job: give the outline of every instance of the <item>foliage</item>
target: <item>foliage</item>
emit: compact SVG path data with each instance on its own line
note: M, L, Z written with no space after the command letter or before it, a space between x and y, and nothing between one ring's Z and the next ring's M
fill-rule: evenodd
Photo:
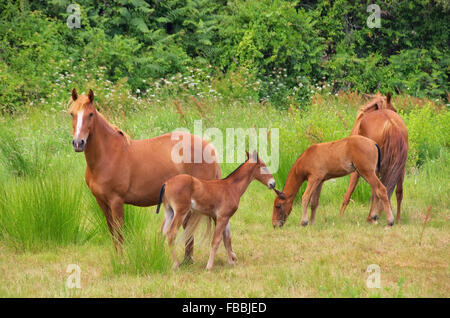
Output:
M343 89L363 92L388 91L441 100L447 98L449 69L448 30L450 24L447 1L430 0L400 1L381 1L381 28L368 28L366 22L371 12L367 12L368 1L336 1L234 0L230 1L184 0L153 1L133 0L78 0L81 11L81 28L68 28L65 22L71 13L66 11L70 0L34 1L6 1L0 3L0 109L2 113L12 113L36 104L59 104L74 86L87 89L87 83L101 88L105 81L126 83L125 88L136 95L149 90L149 84L176 76L187 77L192 69L200 69L210 77L207 82L235 81L233 77L248 74L247 82L252 88L251 99L269 101L277 107L286 109L293 102L299 107L306 107L317 88L329 87L333 93Z

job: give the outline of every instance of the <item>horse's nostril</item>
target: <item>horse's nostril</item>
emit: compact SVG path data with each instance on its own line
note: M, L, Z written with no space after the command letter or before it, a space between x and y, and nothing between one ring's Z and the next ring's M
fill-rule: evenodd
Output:
M76 142L75 144L75 140L72 140L72 144L75 148Z
M83 138L80 142L81 145L84 145L85 142Z

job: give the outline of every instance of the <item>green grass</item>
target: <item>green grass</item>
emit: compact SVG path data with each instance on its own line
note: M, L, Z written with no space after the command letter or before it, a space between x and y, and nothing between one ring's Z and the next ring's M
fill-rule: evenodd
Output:
M159 229L160 225L154 215L149 215L150 211L147 209L143 209L127 206L125 213L124 228L123 233L125 242L123 248L123 252L117 253L112 247L110 259L111 257L112 272L115 274L127 274L142 275L167 272L170 269L172 264L165 246L164 238L160 234Z
M369 211L370 187L361 179L343 218L337 213L348 184L348 176L324 183L315 226L300 227L301 208L298 202L283 229L273 230L271 221L274 193L257 182L251 184L241 201L239 209L231 221L233 246L239 260L234 267L227 265L224 247L219 249L214 268L210 273L204 270L209 255L210 241L196 240L193 265L172 270L166 244L159 235L163 214L155 215L155 207L141 208L126 206L124 231L125 241L123 254L116 254L102 213L84 181L85 160L83 155L74 153L71 146L71 126L69 117L65 112L32 110L17 117L0 117L0 297L119 297L422 297L449 297L449 192L450 156L448 150L448 130L443 130L448 110L421 111L404 109L405 122L411 130L411 151L420 161L409 160L404 188L403 221L388 230L384 229L384 215L378 225L368 225L365 220ZM207 110L206 114L188 100L181 101L185 116L181 119L171 101L160 102L144 101L139 110L127 114L126 118L119 115L110 115L110 119L134 138L145 138L158 135L182 126L192 130L195 119L203 119L203 129L218 127L223 131L229 127L275 127L280 129L280 170L274 173L279 189L283 186L286 176L294 161L311 143L338 139L348 134L359 105L331 97L314 104L307 109L290 113L277 111L273 107L239 101L227 104L204 100ZM67 264L78 264L82 271L82 290L69 290L65 285ZM381 269L382 289L368 289L365 284L368 275L365 271L369 264L378 264ZM419 134L420 117L439 123L439 131L430 128ZM426 210L432 204L432 218L427 222L421 246L419 242ZM239 166L238 162L222 165L222 175L226 175ZM178 259L183 257L182 243L178 248ZM395 194L390 201L395 208Z

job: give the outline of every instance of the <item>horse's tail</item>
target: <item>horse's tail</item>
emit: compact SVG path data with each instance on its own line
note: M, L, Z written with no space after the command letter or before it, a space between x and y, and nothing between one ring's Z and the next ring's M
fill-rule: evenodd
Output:
M380 172L381 156L381 152L380 148L378 144L375 144L376 147L378 152L377 163L377 172Z
M396 124L389 121L387 121L383 130L383 156L381 160L381 165L379 170L380 176L380 181L385 185L389 198L402 175L405 168L408 151L408 146L406 141L400 130L397 128Z
M211 224L212 218L208 216L199 213L191 212L190 213L189 219L185 228L183 232L176 241L179 242L184 242L187 244L191 242L202 221L206 221L206 229L203 236L202 235L203 240L209 238L212 232L211 230L212 228Z
M166 184L163 184L161 188L159 197L158 202L156 213L158 214L159 212L162 201L162 199L164 195L165 189Z

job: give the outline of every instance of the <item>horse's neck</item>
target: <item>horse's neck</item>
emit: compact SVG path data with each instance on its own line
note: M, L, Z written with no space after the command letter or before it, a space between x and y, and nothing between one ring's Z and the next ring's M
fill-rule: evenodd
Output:
M114 151L116 151L114 145L119 137L115 130L109 125L103 117L97 114L95 117L95 121L93 126L93 130L90 134L87 141L86 147L84 152L87 164L90 170L94 172L101 166L104 159L111 159Z
M253 165L246 163L228 179L229 184L230 182L230 187L241 197L244 193L253 179L253 173L254 165Z
M283 192L285 196L287 201L293 202L294 199L301 186L306 179L306 176L300 171L302 170L297 168L302 164L302 161L300 157L295 163L291 169L286 180L286 182L283 189Z

